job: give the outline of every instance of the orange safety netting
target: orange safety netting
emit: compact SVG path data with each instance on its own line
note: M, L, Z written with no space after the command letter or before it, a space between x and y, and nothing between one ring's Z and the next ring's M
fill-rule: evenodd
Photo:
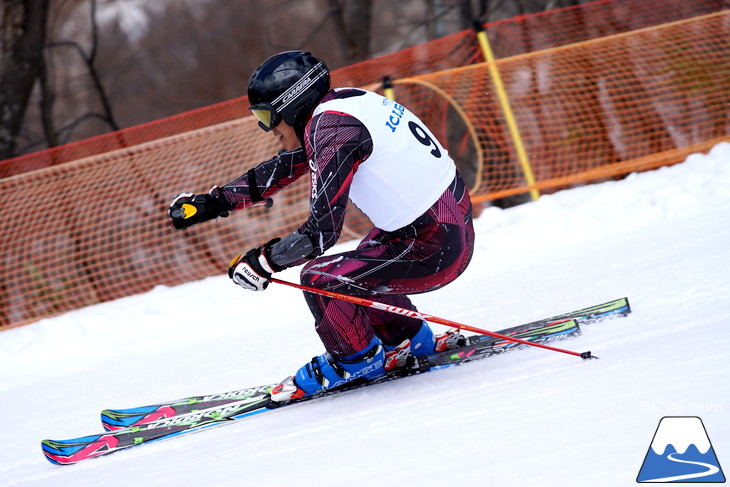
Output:
M639 2L623 0L601 0L588 4L521 16L485 25L495 55L498 59L648 27L729 8L723 0L646 0ZM0 162L0 178L131 146L235 119L248 114L246 96L134 127ZM393 53L336 70L332 74L333 85L368 87L380 84L385 76L397 79L425 74L485 61L472 31L465 31Z
M730 85L726 81L730 75L730 11L722 11L681 21L497 60L495 64L506 90L520 140L514 139L515 131L510 130L487 62L395 81L395 98L429 120L435 135L445 141L471 188L475 200L484 201L527 192L530 188L545 189L607 178L683 160L689 153L705 150L730 136ZM520 141L528 156L526 161L537 182L528 186L526 171L520 164L516 146Z
M689 152L703 150L730 136L730 41L727 36L730 14L717 2L693 2L709 11L689 17L681 2L652 1L642 2L606 1L485 26L498 60L486 64L471 31L333 72L333 83L380 90L379 81L385 74L393 77L395 98L421 116L449 149L478 201L606 178L682 160ZM46 163L37 158L30 173L21 167L31 156L3 162L13 175L0 180L3 215L0 225L3 252L0 264L0 326L17 324L151 289L155 285L172 285L224 272L232 255L296 228L308 215L308 182L304 178L278 196L273 208L256 208L179 232L168 227L166 209L173 195L184 190L204 192L213 184L224 184L277 152L275 139L259 130L241 99L143 126L46 152ZM344 237L357 237L368 225L367 218L350 210ZM496 97L495 71L503 83L516 130L508 130L509 118ZM513 30L532 39L527 46L505 42ZM536 181L530 188L523 161ZM520 161L517 146L522 145L528 160ZM628 23L617 20L623 10ZM603 26L610 11L613 21ZM116 147L110 140L125 140ZM554 34L539 30L542 24Z

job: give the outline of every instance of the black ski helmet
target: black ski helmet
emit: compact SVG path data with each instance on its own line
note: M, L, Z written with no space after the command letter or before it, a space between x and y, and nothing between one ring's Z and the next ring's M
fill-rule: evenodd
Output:
M324 62L306 51L287 51L269 57L252 73L248 85L248 98L251 105L250 109L259 121L259 126L267 132L274 128L282 119L289 125L293 126L301 139L308 114L330 89L330 77L328 68Z

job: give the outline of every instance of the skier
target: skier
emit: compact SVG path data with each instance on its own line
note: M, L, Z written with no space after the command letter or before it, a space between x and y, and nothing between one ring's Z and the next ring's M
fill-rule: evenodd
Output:
M308 286L375 299L393 306L415 309L407 295L435 290L453 281L467 268L473 249L472 207L468 191L446 150L419 119L405 107L375 93L355 88L330 89L330 73L324 62L306 51L287 51L268 58L251 75L248 86L249 108L264 131L274 134L283 148L273 159L261 163L233 181L206 194L183 193L174 198L169 210L173 228L180 229L246 208L267 199L309 171L311 179L310 216L299 229L234 258L227 273L236 284L251 291L265 290L273 273L302 264L301 282ZM315 357L271 391L274 401L286 401L317 393L359 379L373 380L416 357L454 348L465 340L455 329L436 336L426 322L305 292L305 299L315 319L315 327L327 352ZM376 225L354 250L334 255L322 255L339 240L349 197Z

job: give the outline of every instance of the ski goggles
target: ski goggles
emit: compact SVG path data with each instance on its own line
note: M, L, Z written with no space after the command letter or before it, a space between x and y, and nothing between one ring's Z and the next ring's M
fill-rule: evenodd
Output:
M249 107L249 109L258 121L258 124L260 128L267 132L271 131L276 126L281 122L282 118L281 116L271 104L267 103L259 103Z

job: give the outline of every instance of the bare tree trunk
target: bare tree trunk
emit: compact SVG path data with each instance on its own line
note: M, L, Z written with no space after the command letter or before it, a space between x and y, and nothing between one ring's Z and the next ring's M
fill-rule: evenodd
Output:
M41 91L40 108L41 120L44 134L46 141L47 147L55 147L59 145L59 138L53 115L53 108L55 100L55 91L52 86L51 75L48 63L44 61L40 66L39 73Z
M93 113L87 113L77 117L72 123L60 128L56 127L53 111L56 96L51 78L53 71L51 63L44 63L40 68L41 95L40 110L46 144L50 148L67 142L76 128L83 122L90 119L100 119L107 123L113 131L119 131L120 127L115 118L111 103L104 87L100 74L96 68L96 60L99 43L98 27L96 18L97 0L90 0L90 32L91 40L88 54L79 43L72 41L51 42L47 44L49 51L59 47L71 47L79 56L87 69L95 91L98 95L103 114ZM125 146L122 140L119 145Z
M364 61L370 57L371 14L372 10L372 0L347 0L346 19L349 32L349 53L350 59L354 62Z
M343 50L343 56L347 64L367 60L370 56L370 47L372 0L329 0L330 8L338 31L342 40Z
M104 115L107 121L114 131L118 131L120 128L115 119L110 102L100 76L95 66L96 57L98 49L98 28L96 16L97 0L91 0L91 18L92 38L91 51L87 59L87 65L95 88L98 94L104 111Z
M472 2L469 0L463 0L459 6L459 17L461 21L461 29L469 29L473 25L473 21L477 18L472 7Z
M43 61L43 51L46 35L46 24L50 0L2 0L2 18L0 26L0 52L2 56L0 64L0 161L15 156L16 139L21 129L29 99Z

